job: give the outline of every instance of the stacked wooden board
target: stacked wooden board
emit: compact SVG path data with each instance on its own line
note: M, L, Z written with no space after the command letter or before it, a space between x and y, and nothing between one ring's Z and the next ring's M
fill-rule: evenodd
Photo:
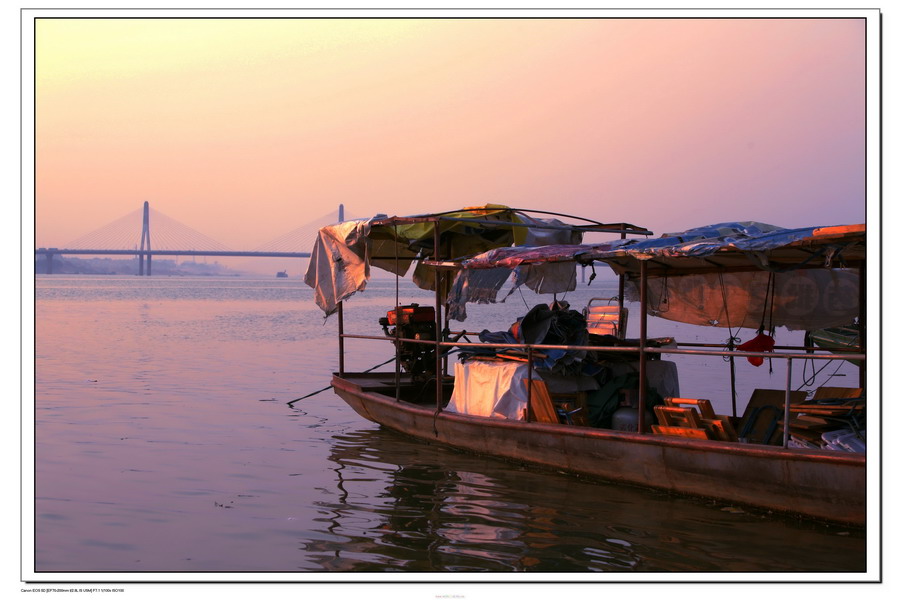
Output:
M861 388L820 387L815 393L812 398L803 402L791 405L790 433L792 437L812 445L823 447L826 443L823 435L833 431L846 429L858 434L865 430L865 418L866 402ZM783 425L783 418L778 424Z
M659 424L651 426L654 434L732 442L737 442L738 438L732 424L727 416L716 415L709 400L703 399L679 398L667 397L664 405L653 407Z

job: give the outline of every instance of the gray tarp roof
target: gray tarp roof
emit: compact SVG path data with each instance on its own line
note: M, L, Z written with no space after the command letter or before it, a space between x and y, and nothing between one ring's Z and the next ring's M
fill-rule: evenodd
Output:
M759 223L738 223L734 222L707 226L649 239L627 239L589 245L563 245L528 248L512 247L495 249L461 262L464 269L503 267L514 268L524 264L574 261L585 265L598 260L610 264L617 273L639 273L641 262L647 262L648 274L666 274L671 276L701 272L749 270L788 271L799 268L852 266L857 268L865 259L865 225L852 225L787 229Z
M448 299L451 307L462 306L456 312L463 315L466 301L483 302L491 296L479 291L480 272L493 273L506 270L563 268L567 265L588 264L598 261L609 264L615 272L627 276L629 299L635 300L642 265L646 266L650 314L675 321L703 325L753 328L783 326L793 329L812 329L849 324L859 315L860 283L858 268L865 264L865 225L853 225L786 229L760 223L735 223L706 226L646 240L628 239L593 244L498 248L463 261L455 289L464 292Z

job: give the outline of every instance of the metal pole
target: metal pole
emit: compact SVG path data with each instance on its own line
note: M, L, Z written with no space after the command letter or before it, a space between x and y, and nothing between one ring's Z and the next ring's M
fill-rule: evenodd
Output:
M639 392L638 415L638 433L644 433L645 429L645 414L647 400L646 367L647 355L645 350L647 339L647 261L641 261L640 266L640 340L639 363Z
M533 394L532 390L533 386L533 348L528 345L527 354L528 375L527 379L528 383L527 391L526 414L526 422L532 422L532 398Z
M339 363L339 374L342 378L345 373L344 350L344 331L343 308L343 302L339 302L337 307L338 311L338 341Z
M449 323L449 309L443 316L443 325L438 334L438 339L443 342L443 332L450 330ZM452 279L445 279L443 273L440 279L440 286L442 297L446 297L449 293L450 290L442 290L445 285L449 288L452 284ZM444 353L441 366L444 377L449 377L449 356ZM452 239L448 239L448 255L452 258L454 255L452 245ZM440 355L441 353L441 349L439 345L437 349ZM443 294L444 291L448 291L448 294Z
M342 378L345 374L345 351L344 330L343 307L343 301L338 302L338 327L339 331L338 340L339 362L339 374ZM343 203L339 207L339 222L343 222Z
M402 316L399 301L399 269L397 266L399 263L399 250L397 244L397 226L395 222L394 226L395 248L395 316L396 321L395 326L395 397L398 402L400 399L400 381L401 377L400 372L401 365L400 364L400 327Z
M859 353L866 354L866 331L867 309L866 304L867 300L866 279L866 267L864 263L859 269L859 307L858 311L859 331ZM859 387L865 390L866 386L866 361L861 361L859 367Z
M611 347L543 344L508 343L454 342L453 346L472 348L494 348L511 349L515 348L527 351L530 346L538 350L571 350L598 351L633 354L637 351L634 347L616 346ZM867 356L859 354L839 354L835 353L819 354L790 354L762 352L738 352L736 357L752 357L785 359L790 358L801 360L865 360ZM662 348L646 347L645 352L649 355L682 355L727 357L727 351L717 350L691 350L671 348ZM384 336L345 334L347 339L385 340ZM406 339L400 338L404 341L418 341L414 339Z
M442 354L440 345L442 328L441 293L441 271L435 268L435 317L436 339L438 343L435 346L436 354L435 358L436 364L436 397L437 411L441 412L442 408L443 388L443 381ZM434 226L434 250L433 254L435 262L440 260L440 225L439 221L435 221Z
M619 318L619 323L621 326L622 317L622 313L624 306L624 289L625 283L624 274L620 274L618 278L618 296ZM624 339L626 334L625 330L623 329L620 334L620 338ZM626 234L623 232L620 237L622 239L626 239Z
M732 409L732 416L737 417L736 400L736 380L734 356L729 356L731 389ZM735 347L734 344L734 340L731 336L729 337L728 348L729 352L733 352Z
M792 365L792 358L788 357L787 362L786 388L785 392L784 411L783 436L783 447L787 448L790 435L790 403L791 387Z

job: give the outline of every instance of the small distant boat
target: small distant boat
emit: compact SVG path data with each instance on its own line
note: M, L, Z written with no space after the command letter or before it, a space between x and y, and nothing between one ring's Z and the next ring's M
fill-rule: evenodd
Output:
M288 276L286 269L285 271L279 271L276 275L277 278L287 278Z
M816 346L828 351L836 353L859 353L862 351L861 346L859 324L849 324L851 325L823 328L806 332L806 346ZM849 361L859 366L859 361Z

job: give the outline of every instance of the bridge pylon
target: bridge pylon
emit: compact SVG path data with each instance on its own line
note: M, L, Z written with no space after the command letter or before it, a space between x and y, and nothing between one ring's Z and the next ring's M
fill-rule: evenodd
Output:
M143 207L143 218L139 260L139 276L144 276L144 269L145 241L146 243L147 271L147 276L151 276L151 259L152 261L151 249L149 223L149 202L145 200Z

